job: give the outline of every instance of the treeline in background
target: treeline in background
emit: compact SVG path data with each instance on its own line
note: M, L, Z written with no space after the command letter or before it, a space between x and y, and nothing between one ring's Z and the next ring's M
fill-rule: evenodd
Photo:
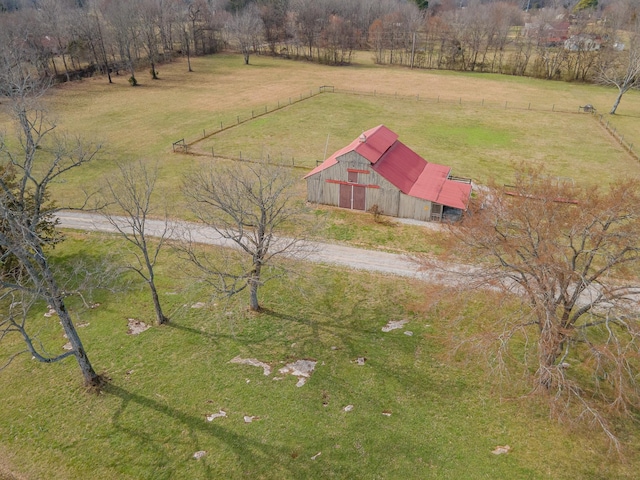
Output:
M252 54L271 55L337 65L351 64L355 51L369 51L375 63L422 68L495 73L571 81L598 82L601 73L617 63L629 63L628 57L638 51L639 0L532 0L510 1L448 0L207 0L0 0L0 47L6 62L22 62L40 76L62 81L97 74L127 74L132 85L137 85L136 71L144 67L155 79L157 64L182 56L189 58L230 49L242 52L248 64Z

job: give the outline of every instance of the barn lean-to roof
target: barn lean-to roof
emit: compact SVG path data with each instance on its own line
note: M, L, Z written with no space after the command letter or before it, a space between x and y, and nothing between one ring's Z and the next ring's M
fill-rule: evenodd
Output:
M447 206L466 210L471 190L471 184L449 180L450 167L428 162L398 140L398 136L382 124L365 132L345 147L337 151L304 177L307 178L338 163L340 157L350 152L355 151L370 162L373 170L391 183L405 194Z

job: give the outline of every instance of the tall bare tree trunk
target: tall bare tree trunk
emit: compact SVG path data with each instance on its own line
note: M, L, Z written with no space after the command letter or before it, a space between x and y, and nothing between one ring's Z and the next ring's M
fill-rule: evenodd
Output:
M618 107L620 103L622 97L624 93L621 89L609 113L613 115L614 114L615 114Z
M155 282L154 265L150 259L146 245L143 251L145 258L146 265L148 272L148 278L147 282L151 291L154 308L156 315L156 321L158 325L166 324L170 319L164 315L161 306Z
M150 290L151 290L154 307L156 315L156 321L158 325L166 324L169 320L163 313L160 302L158 292L152 279L149 283Z
M261 264L260 266L259 260L254 260L254 270L251 272L251 276L249 280L250 296L250 310L255 312L260 311L261 308L259 304L258 297L258 291L260 284Z
M81 370L85 385L95 387L100 385L100 378L93 368L64 302L64 298L52 273L49 265L40 247L36 247L36 256L39 267L42 273L42 280L46 293L45 298L58 315L60 323L71 346L71 350L76 359Z
M58 314L60 321L82 373L85 385L95 387L100 385L100 377L94 370L91 364L81 341L64 303L62 296L51 300L52 306Z

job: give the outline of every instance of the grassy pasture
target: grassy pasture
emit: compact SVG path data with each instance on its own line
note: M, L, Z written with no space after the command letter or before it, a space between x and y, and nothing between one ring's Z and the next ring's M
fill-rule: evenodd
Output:
M610 179L640 175L640 164L611 140L608 134L591 115L559 113L490 107L460 105L453 103L419 102L411 99L338 94L322 94L209 137L195 144L192 151L234 158L269 158L275 162L313 168L324 156L325 147L328 155L349 143L362 131L382 123L400 135L400 140L432 162L453 166L454 175L466 176L485 184L491 177L509 183L513 165L520 162L545 164L551 174L573 178L578 182L597 184L604 178Z
M252 156L294 157L302 165L313 166L324 154L326 141L329 134L328 153L332 153L366 129L383 122L396 131L402 140L432 161L451 164L457 173L483 181L492 176L509 178L509 164L520 159L543 161L552 169L591 182L636 174L637 167L596 123L586 115L552 114L551 109L567 112L578 112L578 106L590 103L605 112L614 97L613 90L600 87L495 75L461 74L379 67L367 63L339 68L253 56L252 65L244 66L239 56L220 56L194 59L194 73L186 73L186 62L179 61L161 68L159 81L143 80L140 87L130 88L124 77L116 77L114 86L100 78L59 86L50 93L50 104L65 129L87 138L105 141L109 156L70 179L63 195L73 199L78 186L109 171L112 159L140 158L159 161L166 173L165 192L175 185L175 177L194 165L189 159L171 153L171 143L184 137L188 142L223 125L228 125L263 109L326 85L332 85L341 90L417 96L424 99L442 99L442 104L376 97L323 95L258 119L203 142L202 150L209 155L212 146L215 152L236 156L242 151ZM640 92L630 92L624 97L619 114L609 119L627 139L640 146L640 132L635 126L640 116Z
M78 303L69 303L73 316L87 325L78 329L97 368L111 378L111 385L99 396L79 389L77 366L70 360L54 365L36 364L25 354L1 373L0 469L26 479L310 478L505 478L635 478L636 461L617 462L598 431L566 430L548 418L544 408L533 400L517 399L518 386L499 392L486 376L479 358L463 350L454 355L448 336L460 336L469 328L466 322L452 322L443 309L432 310L424 303L436 293L420 283L306 264L292 265L299 275L291 282L268 284L264 291L265 314L252 315L240 304L219 302L198 310L188 307L196 302L209 300L202 286L186 280L181 262L167 252L159 269L162 297L173 317L170 326L152 328L137 336L126 335L127 317L149 322L154 318L146 290L138 289L93 297L101 306L83 311ZM93 259L122 250L120 242L100 234L71 233L69 240L55 250L58 260ZM304 358L318 360L317 368L303 387L295 387L296 379L277 372L285 363ZM52 320L39 314L32 320L49 350L59 352L64 341ZM473 328L481 329L499 313L487 315L488 296L471 301L465 315L481 312ZM268 362L275 370L266 377L261 368L228 363L236 355ZM380 330L389 320L408 319L405 328L385 333ZM497 444L513 447L508 456L490 454ZM6 353L21 347L18 338L2 345ZM207 422L205 416L223 409L228 416ZM208 452L200 461L191 458L196 451ZM634 446L635 432L629 427L627 440ZM250 424L243 421L245 414L260 417ZM362 367L355 362L359 356L367 359Z
M142 86L131 89L124 76L116 78L111 86L101 77L55 87L46 98L64 130L105 143L104 154L94 163L72 173L56 186L55 196L75 205L83 200L83 190L93 191L104 177L114 171L114 161L144 160L159 165L158 199L167 201L174 215L189 218L179 192L182 174L199 166L227 162L211 156L211 147L217 155L271 158L286 163L293 157L301 177L321 159L351 141L363 130L383 122L397 132L401 140L429 160L453 166L453 174L483 182L492 176L508 183L513 161L544 162L552 173L592 184L637 175L638 166L590 115L578 114L578 106L590 103L605 112L616 93L603 87L495 75L463 74L373 66L367 54L361 53L356 65L340 68L254 56L247 67L239 56L225 55L194 59L194 73L187 73L184 60L162 66L159 81L141 78ZM425 231L409 226L375 224L367 215L329 210L325 238L396 251L425 249L424 244L438 244L437 237L415 242ZM184 137L189 142L202 137L202 133L236 122L237 117L248 118L255 112L287 103L289 98L317 90L320 85L332 85L339 91L376 92L376 96L338 93L320 95L253 120L194 145L204 156L173 154L170 143ZM634 127L640 117L640 92L629 92L624 98L618 115L609 119L625 137L640 146L640 129ZM299 184L300 200L306 198L303 180ZM418 101L401 97L414 96Z

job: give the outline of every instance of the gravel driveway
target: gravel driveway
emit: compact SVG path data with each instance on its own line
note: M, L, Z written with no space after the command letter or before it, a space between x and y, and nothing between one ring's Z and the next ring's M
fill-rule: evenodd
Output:
M335 244L316 242L307 242L302 258L307 261L324 264L342 266L356 269L421 279L427 281L442 281L443 272L421 272L416 264L404 255L364 249ZM71 211L64 211L57 214L61 227L87 231L114 232L115 228L101 215L92 213ZM234 247L231 242L222 238L216 231L196 223L178 222L172 238L177 240L183 237L184 232L190 231L193 239L205 244L230 247ZM163 230L165 222L157 220L147 220L147 232L153 236L158 236Z

